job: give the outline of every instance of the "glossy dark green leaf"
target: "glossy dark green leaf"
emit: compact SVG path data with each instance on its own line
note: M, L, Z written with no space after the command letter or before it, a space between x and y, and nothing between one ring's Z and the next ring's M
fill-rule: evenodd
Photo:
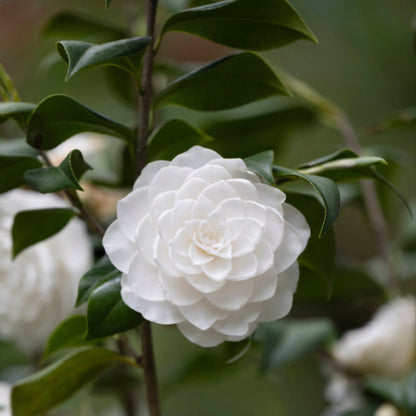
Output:
M97 113L86 107L69 97L64 95L56 94L48 97L41 101L33 112L29 120L27 136L28 143L33 147L44 150L49 150L54 148L67 139L79 133L86 132L93 132L100 133L116 137L126 141L129 145L133 145L134 139L134 134L132 130Z
M113 0L105 0L105 7L108 9L112 1Z
M22 380L13 387L12 394L12 407L14 416L37 416L46 412L67 399L86 384L91 382L101 373L105 370L119 364L123 364L136 365L134 361L130 359L103 348L87 347L83 347L60 360L34 374Z
M68 70L66 76L66 81L82 69L97 66L108 65L115 66L126 71L136 77L144 53L151 39L148 37L138 37L136 38L123 39L99 45L87 42L70 40L66 41L61 41L57 43L57 48L60 55L68 64Z
M274 152L272 151L265 151L249 157L244 159L244 161L248 169L249 170L255 173L259 176L263 178L272 185L274 186L275 182L273 174L273 170Z
M76 214L74 210L67 208L48 208L44 209L30 210L18 212L15 217L12 229L13 245L13 257L16 257L20 252L29 247L52 236L61 230Z
M26 125L27 120L29 116L36 106L36 105L31 103L17 102L0 102L0 124L9 119L13 119L22 125Z
M283 150L290 141L294 133L302 129L310 129L318 120L315 112L304 106L274 109L260 114L234 117L229 118L208 123L202 126L203 130L208 134L213 137L214 141L207 146L215 150L224 157L239 157L244 158L259 152L269 150L274 150L275 154L279 154Z
M148 143L148 157L150 161L155 160L171 160L177 155L184 152L194 145L203 145L213 140L212 138L200 130L182 120L177 119L168 121L152 133Z
M82 315L75 315L62 322L52 333L49 338L44 351L44 359L53 353L64 349L78 347L86 345L87 343L84 339L86 332L86 317Z
M105 282L120 277L121 272L116 269L109 260L107 256L103 256L87 273L85 273L82 277L79 284L77 297L76 304L77 307L86 302L93 291L99 286Z
M92 16L74 12L64 11L53 16L44 26L42 34L48 37L64 39L84 39L90 37L92 37L104 40L114 40L126 37L125 30L110 23L101 21Z
M281 81L261 57L253 53L244 52L225 57L186 75L173 82L164 90L160 93L156 100L156 107L172 104L202 111L213 111L233 108L275 95L291 95Z
M324 212L324 216L319 235L322 236L329 228L333 224L339 213L340 207L340 197L337 185L331 180L324 177L313 175L307 175L295 170L278 166L273 166L273 172L277 182L287 180L303 180L310 184L319 196L323 204Z
M2 193L20 186L25 183L24 174L27 170L42 167L42 163L37 159L38 158L27 156L0 155L0 193Z
M26 143L26 138L22 138L4 139L0 138L0 156L21 156L32 157L36 158L38 156L38 152Z
M90 165L85 162L81 153L79 150L73 150L58 167L53 167L29 170L25 172L24 176L26 183L41 193L49 193L67 189L83 190L79 183L79 181L83 175L87 170L92 169Z
M256 332L255 339L263 345L263 350L262 365L263 369L271 370L285 365L295 361L311 353L335 336L335 328L330 320L321 318L323 319L314 319L294 321L279 321L261 325Z
M183 11L169 18L162 29L162 34L169 31L180 31L190 33L230 47L248 50L263 50L276 48L293 42L300 39L306 39L317 42L316 38L293 7L285 0L263 0L255 2L251 0L227 0Z
M95 289L91 294L89 299L87 317L87 327L88 325L87 339L92 339L112 335L132 329L138 326L145 319L139 314L131 309L122 301L120 292L121 290L120 279L118 278L106 282Z

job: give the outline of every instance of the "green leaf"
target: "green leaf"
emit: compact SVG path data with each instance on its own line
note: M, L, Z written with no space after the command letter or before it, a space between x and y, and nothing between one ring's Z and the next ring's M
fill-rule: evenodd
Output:
M116 137L125 141L132 146L134 142L134 134L132 130L97 113L86 107L69 97L64 95L56 94L48 97L39 103L33 112L29 120L27 136L27 140L30 145L38 149L45 150L49 150L54 148L67 139L79 133L86 132L93 132L100 133Z
M87 339L92 339L112 335L132 329L138 326L145 319L139 314L131 309L122 301L120 292L121 290L120 279L118 278L106 282L95 289L90 296L88 305L87 320L88 330L87 335Z
M256 2L252 0L227 0L183 11L169 18L162 29L162 35L169 31L178 31L190 33L233 48L248 50L263 50L276 48L293 42L300 39L306 39L317 42L316 38L293 7L286 0L263 0Z
M53 331L48 340L43 356L45 358L57 351L69 348L79 347L88 344L84 339L86 332L86 317L81 315L77 315L69 318L64 321Z
M106 9L108 9L110 5L112 0L105 0L105 5Z
M121 272L116 269L109 260L107 256L103 256L87 273L85 273L82 277L79 284L77 297L76 304L77 307L86 302L93 291L99 286L105 282L117 278L121 276Z
M19 124L26 125L28 117L36 106L36 105L31 103L15 102L0 102L0 124L4 122L9 119L15 119Z
M25 171L32 169L41 167L42 163L35 157L23 156L0 155L0 193L2 193L23 185L25 183L24 176Z
M324 177L313 175L307 175L295 170L274 165L273 167L273 171L278 183L285 180L295 180L299 179L305 181L312 186L319 196L323 204L324 212L324 217L320 231L319 236L322 236L329 228L333 224L339 213L340 207L340 197L337 185L331 180Z
M255 173L262 178L263 178L272 185L275 186L275 182L273 174L273 170L274 152L272 151L265 151L249 157L244 159L244 163L245 163L248 169Z
M257 114L240 115L221 120L216 120L201 127L208 134L213 137L214 141L208 145L224 157L237 157L244 158L259 152L269 150L274 150L275 154L280 153L290 141L293 134L301 129L309 129L318 121L315 112L304 106L296 106L298 107L280 108L271 110Z
M4 139L0 138L0 156L27 156L35 158L38 156L38 152L26 143L26 138L17 138L9 139L11 138Z
M114 26L110 23L100 21L92 16L66 11L54 15L46 24L43 29L42 34L44 36L56 38L84 39L88 37L92 37L104 40L114 40L126 37L126 33L123 28Z
M147 37L138 37L136 38L123 39L99 45L80 41L75 41L71 40L58 42L57 47L58 51L61 56L68 64L68 70L66 76L66 81L82 69L97 66L109 65L117 67L126 71L136 77L140 64L141 60L147 47L150 42L151 38Z
M67 208L48 208L44 209L30 210L18 212L15 217L12 229L13 245L13 258L15 258L20 252L29 247L52 236L61 230L76 214L74 210Z
M261 57L253 53L244 52L225 57L186 75L176 80L160 93L156 100L156 107L167 105L177 105L201 111L212 111L228 109L236 107L275 95L291 95L281 81Z
M175 120L170 120L154 131L149 139L148 146L148 157L150 161L155 160L171 160L177 155L184 152L194 145L203 145L213 140L211 137L207 135L202 131L182 120L174 119Z
M14 416L35 416L46 412L67 399L86 384L91 382L101 373L105 370L115 365L122 364L136 365L134 360L119 355L111 351L102 348L88 347L84 347L72 353L42 370L22 380L13 387L12 394L12 407Z
M0 97L3 101L12 102L17 102L21 100L18 93L11 78L1 63L0 65Z
M416 107L411 107L396 112L389 116L384 119L377 121L365 126L364 131L364 135L373 135L383 133L390 130L414 130L416 127Z
M82 187L80 186L79 181L83 175L88 170L93 168L84 161L82 154L79 150L73 150L58 167L53 167L29 170L25 172L24 177L27 183L36 190L41 193L46 193L55 192L66 189L73 189L83 191Z
M335 329L331 321L326 318L294 321L279 321L261 325L255 333L255 339L263 345L264 349L264 354L262 358L262 369L271 370L286 365L303 357L311 353L335 336Z

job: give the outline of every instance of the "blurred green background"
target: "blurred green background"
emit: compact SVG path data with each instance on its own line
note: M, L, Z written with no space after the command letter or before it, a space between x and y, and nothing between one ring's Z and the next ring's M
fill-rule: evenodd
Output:
M412 50L413 37L411 23L416 4L411 0L314 0L291 0L294 5L318 38L320 43L299 42L262 55L277 71L281 69L301 79L342 108L351 119L359 133L370 123L403 109L416 106L416 58ZM244 343L235 347L224 346L206 351L187 342L175 328L157 327L155 343L164 414L168 416L241 416L261 415L268 416L318 416L324 407L323 380L316 360L309 358L278 371L264 374L259 371L259 352L254 348L236 363L225 363L244 347ZM0 0L0 60L14 80L23 101L38 102L50 93L66 93L95 110L122 123L133 124L136 116L129 107L112 92L101 69L81 72L68 82L64 81L66 66L55 51L54 42L62 39L41 37L42 28L51 16L64 10L76 10L122 27L128 18L120 0L114 0L110 9L105 11L102 0L79 1L45 0L38 1L16 0ZM393 130L383 134L360 138L362 145L387 158L392 164L385 172L409 201L415 197L416 181L415 161L416 157L415 132L410 130ZM283 131L276 158L280 165L293 166L344 147L339 133L320 123L309 123L287 134ZM350 204L343 209L335 227L340 260L347 260L358 265L376 255L374 238L360 204ZM183 63L209 62L228 53L228 49L185 34L174 33L168 35L161 48L160 56ZM393 242L399 236L401 223L408 221L404 207L392 193L382 193L389 200L385 207ZM251 115L291 100L279 98L279 102L256 103L247 107L222 113L219 117ZM203 125L213 114L204 115L188 110L172 108L160 116L166 118L179 116ZM0 132L5 138L16 133L12 123L6 123ZM306 315L309 310L295 304L294 314ZM165 0L162 4L174 8L184 1ZM116 414L116 409L104 404L109 415ZM95 414L93 410L82 408L81 415ZM161 20L170 13L166 7L159 15ZM365 321L369 312L357 320ZM103 400L98 391L98 401Z

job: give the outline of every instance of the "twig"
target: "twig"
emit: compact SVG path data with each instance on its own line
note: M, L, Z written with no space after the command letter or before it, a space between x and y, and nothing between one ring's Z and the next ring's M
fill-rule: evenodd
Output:
M360 182L363 192L364 200L370 224L375 234L378 247L381 256L386 266L388 274L388 287L394 292L400 292L400 283L399 279L395 273L390 254L390 247L387 226L378 197L374 183L370 180L362 180ZM337 119L339 129L347 146L359 154L361 153L361 147L356 133L352 124L343 112L339 112Z

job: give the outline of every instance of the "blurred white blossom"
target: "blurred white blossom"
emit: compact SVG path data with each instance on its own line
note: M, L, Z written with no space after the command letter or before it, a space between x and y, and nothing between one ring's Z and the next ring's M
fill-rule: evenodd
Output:
M151 321L163 324L177 324L179 329L189 340L202 346L214 346L224 341L238 341L250 335L261 321L272 321L283 317L289 312L299 276L297 258L305 248L311 231L303 215L291 205L285 203L285 194L276 188L261 182L257 176L249 171L242 159L225 159L213 151L196 146L171 161L157 161L146 166L130 194L117 204L117 219L106 232L103 244L113 264L124 273L122 280L122 297L125 303Z
M92 265L92 248L84 224L78 219L74 219L62 230L52 237L25 250L12 261L12 243L11 230L14 216L18 211L43 208L66 207L66 202L54 195L42 195L38 193L18 189L0 195L0 337L15 342L18 347L27 352L41 348L49 334L59 322L73 312L78 282L83 273Z
M399 410L394 406L392 404L386 403L385 403L378 408L374 415L375 416L401 416L401 414Z
M6 383L0 382L0 416L12 416L11 409L11 387L10 385Z
M400 377L412 370L416 363L416 299L411 296L403 298L398 298L381 307L371 321L361 328L346 332L333 348L333 355L336 361L346 368L366 374L376 375L388 377Z

